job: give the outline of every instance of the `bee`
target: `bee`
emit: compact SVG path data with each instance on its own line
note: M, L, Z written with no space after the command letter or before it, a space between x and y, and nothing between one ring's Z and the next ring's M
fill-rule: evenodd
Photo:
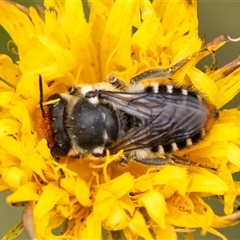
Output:
M128 87L119 79L112 75L109 76L109 82L105 82L91 85L83 85L69 87L65 93L56 93L47 98L44 107L42 99L40 105L43 117L42 127L46 129L45 134L52 156L56 159L67 156L71 156L81 158L90 154L96 157L104 157L107 148L112 155L124 149L123 164L128 164L129 160L132 159L140 163L152 166L160 166L163 160L162 156L181 149L187 147L191 146L203 138L205 134L209 132L213 124L217 120L219 113L215 106L205 99L196 90L185 87L179 87L169 83L165 84L161 84L151 79L153 78L170 76L177 70L173 68L160 70L152 70L146 71L134 77L131 81ZM142 82L148 78L149 79L147 87ZM40 76L40 90L42 81ZM178 64L176 68L179 68L181 64ZM44 97L41 92L41 99Z

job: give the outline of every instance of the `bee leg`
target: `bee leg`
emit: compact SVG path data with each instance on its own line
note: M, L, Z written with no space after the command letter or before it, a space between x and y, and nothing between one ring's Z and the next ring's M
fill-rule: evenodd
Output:
M122 167L127 167L129 163L129 161L132 159L130 158L128 153L124 153L124 154L119 162L119 165Z
M152 167L159 167L164 166L168 164L172 164L173 162L172 158L171 160L171 155L169 154L165 154L161 157L145 158L144 159L140 158L138 158L134 157L133 160L139 163Z
M53 151L50 151L51 154L54 160L58 163L59 163L60 158L55 155ZM62 168L60 168L59 171L60 175L60 179L63 178L65 178L65 175Z
M149 79L157 79L155 78L161 79L165 79L170 77L173 73L173 69L170 67L166 68L155 68L142 72L138 74L132 78L130 80L130 84L134 86L141 81Z
M121 159L119 163L120 166L123 167L127 167L129 163L129 161L125 159Z
M217 168L213 167L214 166L207 165L197 162L192 161L188 159L170 154L164 154L163 157L144 158L145 159L133 157L133 160L139 163L152 167L160 167L168 164L171 165L178 165L192 167L198 167L207 169L217 172ZM123 166L125 166L128 164L129 160L121 160L124 162L120 164Z
M171 157L172 162L177 165L187 166L192 167L196 167L203 168L211 170L215 172L217 172L217 168L214 167L209 165L204 164L199 162L195 162L189 159L182 157L177 156L172 154Z
M116 89L123 91L127 89L127 87L125 83L114 75L115 74L109 74L107 77L108 80L110 84L114 86L115 88L116 86Z
M139 82L143 80L156 79L171 79L171 76L185 65L195 57L200 55L205 52L213 52L207 48L203 48L205 49L200 49L200 50L191 54L183 59L168 67L164 68L160 67L156 67L142 72L133 77L130 81L131 86L132 85L136 85Z

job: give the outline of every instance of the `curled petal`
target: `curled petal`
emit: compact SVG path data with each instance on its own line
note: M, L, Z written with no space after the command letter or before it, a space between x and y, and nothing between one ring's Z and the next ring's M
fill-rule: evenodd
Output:
M160 228L165 230L166 226L165 220L165 216L168 211L167 210L165 199L163 195L158 191L154 190L153 190L149 192L143 195L143 196L139 198L139 202L145 207L150 217L158 224Z
M131 230L132 231L139 236L140 236L146 239L153 239L153 238L150 233L146 224L144 218L140 212L138 211L136 211L133 216L131 221L128 226Z

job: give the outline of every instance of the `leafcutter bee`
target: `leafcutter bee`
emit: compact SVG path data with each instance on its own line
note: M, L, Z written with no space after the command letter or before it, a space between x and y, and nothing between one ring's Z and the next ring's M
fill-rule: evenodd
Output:
M104 157L107 148L112 155L123 149L124 153L123 161L126 165L130 159L147 165L154 166L162 165L162 155L190 146L203 138L204 134L208 132L218 117L218 110L197 91L186 87L179 87L172 84L161 84L151 79L158 77L163 78L171 75L182 65L178 63L175 67L159 70L152 70L144 72L134 77L130 82L128 88L121 80L111 75L108 82L91 85L73 86L69 88L67 92L54 94L46 99L47 104L43 106L42 99L40 104L43 115L43 124L47 130L45 136L47 140L52 156L56 159L67 156L82 157L91 154L96 157ZM143 85L141 81L149 79L147 86Z

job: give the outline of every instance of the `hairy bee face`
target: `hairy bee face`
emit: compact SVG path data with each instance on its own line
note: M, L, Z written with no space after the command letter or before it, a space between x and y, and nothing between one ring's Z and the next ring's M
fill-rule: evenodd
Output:
M211 104L200 96L197 92L190 89L178 87L168 84L165 85L154 82L150 83L147 87L139 86L131 90L122 91L113 88L111 84L103 83L102 84L72 87L68 89L68 92L61 94L55 94L49 97L46 101L55 100L56 101L43 107L45 118L50 133L46 136L52 155L56 158L66 156L82 157L88 154L96 156L104 156L106 148L113 154L123 149L128 154L129 158L147 164L154 159L159 159L159 154L162 154L178 150L192 145L201 139L206 132L208 132L212 125L218 117L218 110Z

